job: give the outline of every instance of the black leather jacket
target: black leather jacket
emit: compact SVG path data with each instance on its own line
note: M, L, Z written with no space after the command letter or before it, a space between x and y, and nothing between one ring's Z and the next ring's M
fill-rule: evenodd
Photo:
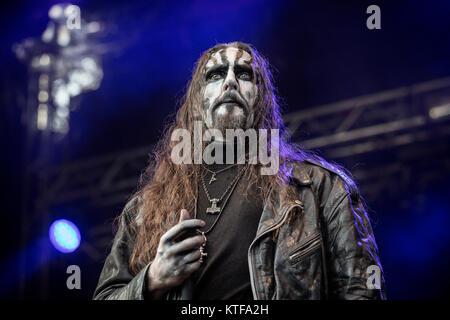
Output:
M298 199L289 204L281 200L281 190L271 190L279 200L276 210L271 210L266 204L262 213L256 236L248 250L248 262L254 299L385 299L385 285L377 248L371 226L357 189L353 182L343 173L329 165L310 161L306 161L293 166L291 183L295 184L298 191ZM106 260L93 299L145 299L146 285L145 276L150 263L136 275L130 274L128 265L133 246L133 238L127 226L130 222L123 219L116 235L112 249ZM172 290L166 295L166 299L190 299L187 289L183 286ZM367 287L374 268L380 270L380 289ZM136 217L136 198L125 206L131 220Z

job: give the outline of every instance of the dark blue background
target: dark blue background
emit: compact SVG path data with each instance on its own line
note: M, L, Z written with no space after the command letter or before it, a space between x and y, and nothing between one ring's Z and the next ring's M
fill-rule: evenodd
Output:
M106 22L110 31L101 39L113 49L103 57L104 78L99 89L83 95L80 109L71 115L70 131L63 143L55 144L52 150L52 163L56 164L149 144L157 140L167 116L176 110L196 61L204 50L220 42L242 41L251 43L266 56L276 69L275 78L284 109L288 112L450 75L450 1L273 1L235 0L223 1L73 1L81 7L83 16ZM449 188L446 182L449 177L448 169L434 189L423 191L421 200L417 201L418 186L411 186L411 191L384 202L369 204L376 219L375 232L386 274L388 297L395 299L448 297L449 237ZM17 93L25 88L26 79L25 66L18 62L11 50L12 45L27 37L39 37L48 23L47 10L57 1L16 1L8 4L2 3L0 31L1 93L2 103L0 114L2 138L1 166L2 194L2 242L7 262L17 253L17 235L20 227L17 222L18 205L20 201L21 153L24 138ZM382 29L374 31L366 29L366 7L371 4L379 4L382 12ZM413 210L405 210L404 202L419 201ZM83 298L89 298L91 293L85 292ZM112 219L118 212L111 212ZM389 157L388 153L377 156Z

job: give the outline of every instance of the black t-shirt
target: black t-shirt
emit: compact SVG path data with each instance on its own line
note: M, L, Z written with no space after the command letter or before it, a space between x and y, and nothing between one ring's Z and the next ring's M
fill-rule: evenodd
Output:
M194 287L194 294L193 299L204 300L215 299L226 300L230 299L249 300L253 299L250 281L248 262L248 248L254 239L263 208L261 201L256 199L255 195L246 197L244 194L247 184L245 177L241 177L236 187L231 195L215 225L207 234L206 251L208 255L200 268L192 276ZM207 172L205 176L205 183L211 198L219 198L237 175L242 166L235 166L216 175L217 180L209 184L212 174ZM208 230L217 218L218 214L206 213L206 208L211 206L200 181L198 193L197 218L205 220L206 224L202 231ZM210 170L217 171L229 166L225 164L207 166ZM218 206L222 206L225 199Z

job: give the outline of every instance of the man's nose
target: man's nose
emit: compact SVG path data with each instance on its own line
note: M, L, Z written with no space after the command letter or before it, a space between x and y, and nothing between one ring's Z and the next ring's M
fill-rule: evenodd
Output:
M231 90L237 90L238 86L238 85L234 72L231 70L228 71L227 76L224 82L223 89L224 91Z

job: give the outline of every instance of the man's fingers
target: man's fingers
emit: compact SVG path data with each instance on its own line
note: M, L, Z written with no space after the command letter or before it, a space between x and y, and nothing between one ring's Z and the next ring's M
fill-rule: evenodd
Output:
M198 260L195 261L190 263L189 263L181 265L177 268L171 272L171 275L175 277L180 277L184 279L189 276L201 266L201 262Z
M187 264L188 264L197 260L200 259L201 255L200 251L197 247L197 249L191 251L182 257L183 262Z
M198 236L190 237L171 246L167 251L168 254L173 255L178 254L178 253L190 250L197 248L204 244L205 240L203 236L199 235Z
M188 219L190 220L185 220L181 222L174 226L170 229L161 237L161 241L164 242L168 242L172 240L181 232L186 231L190 229L193 229L203 227L206 223L202 220L198 219Z
M190 219L190 217L189 213L186 209L182 209L180 215L180 217L179 222L183 222L182 221Z
M184 269L184 273L189 275L194 272L198 269L199 269L202 263L201 264L200 260L199 260L192 262L186 265Z

